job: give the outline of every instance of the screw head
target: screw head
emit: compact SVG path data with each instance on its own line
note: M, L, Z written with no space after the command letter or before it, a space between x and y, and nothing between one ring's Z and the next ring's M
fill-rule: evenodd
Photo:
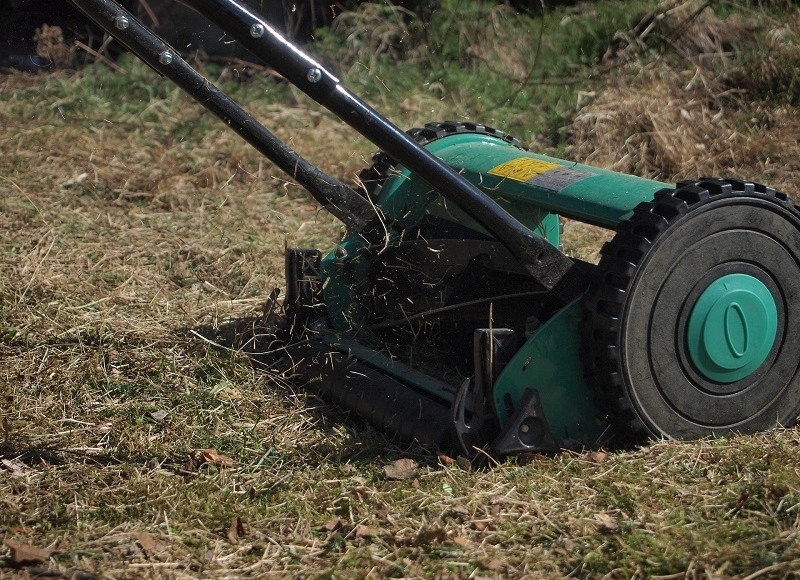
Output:
M119 16L115 18L114 24L116 28L120 30L126 30L129 26L129 19L125 16Z
M323 332L328 329L327 321L323 318L311 322L309 326L310 330L317 332Z
M318 68L311 68L307 74L307 78L309 82L314 83L319 82L322 78L322 71Z
M159 58L159 62L163 65L168 65L172 63L173 59L174 58L172 53L168 51L164 51L160 53Z
M258 38L262 37L265 32L265 27L259 22L255 22L250 28L250 35L254 38Z

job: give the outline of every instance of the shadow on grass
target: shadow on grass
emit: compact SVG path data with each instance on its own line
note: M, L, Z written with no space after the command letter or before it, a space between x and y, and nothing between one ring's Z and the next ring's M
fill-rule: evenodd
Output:
M305 410L322 430L332 435L336 432L336 437L330 437L340 445L329 444L314 450L316 454L335 457L337 461L372 460L413 455L434 461L438 451L429 447L407 442L399 437L393 437L377 429L357 413L343 408L330 401L326 395L306 386L294 372L295 366L289 354L282 348L290 338L287 324L277 305L277 292L273 294L265 303L261 314L232 319L220 324L207 324L181 330L183 336L199 338L212 347L226 353L235 352L247 356L255 369L270 376L270 385L278 392L282 392L288 397L293 397L300 391L307 395ZM348 433L346 439L341 442L342 428Z
M79 458L84 465L104 467L127 464L145 464L149 457L142 456L138 457L113 455L87 451L82 449L66 449L60 446L35 444L22 438L17 434L6 438L0 445L0 458L11 458L15 461L28 467L35 467L42 464L57 466L74 463ZM8 464L7 468L13 471L13 464Z

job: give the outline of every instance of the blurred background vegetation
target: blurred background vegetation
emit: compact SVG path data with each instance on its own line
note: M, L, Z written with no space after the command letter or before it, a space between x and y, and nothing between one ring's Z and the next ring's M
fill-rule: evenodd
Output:
M348 87L390 117L412 125L445 118L470 119L510 132L531 148L564 157L613 165L611 157L629 158L631 138L636 145L635 158L614 168L671 180L685 173L674 150L684 148L682 143L656 144L647 134L669 134L677 115L692 116L692 110L678 103L699 103L696 138L708 138L708 159L719 154L721 139L750 138L783 123L760 106L794 106L800 97L800 48L797 4L791 0L518 0L514 1L462 0L356 2L343 0L249 1L252 5L341 76ZM32 70L79 67L95 60L130 69L120 47L76 14L66 1L44 4L44 0L0 0L8 17L0 23L0 67ZM296 101L293 89L278 81L269 69L180 3L166 0L125 0L129 8L239 100ZM612 116L612 126L602 126L607 155L597 153L598 141L585 145L586 137ZM652 104L649 123L626 118L622 109L641 109L647 101ZM168 90L146 82L147 91ZM731 159L726 159L719 169L731 170Z

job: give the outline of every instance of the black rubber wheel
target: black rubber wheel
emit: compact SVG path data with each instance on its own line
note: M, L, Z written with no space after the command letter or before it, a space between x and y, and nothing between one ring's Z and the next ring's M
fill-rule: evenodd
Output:
M800 215L791 198L768 187L743 182L705 179L695 183L679 183L677 188L659 191L652 202L640 204L630 219L620 224L616 236L602 248L598 277L585 296L585 365L587 377L614 423L628 432L658 438L693 439L715 434L750 433L796 422L800 409ZM753 369L729 380L718 380L691 349L702 335L688 330L698 301L716 282L737 274L764 291L773 314L774 339L766 340Z
M425 145L433 141L450 135L467 133L488 135L505 141L523 150L522 144L518 140L503 132L485 125L467 122L451 121L449 122L434 122L428 123L422 128L413 128L407 131L408 135L421 145ZM382 151L373 156L372 165L359 173L358 179L363 191L373 200L377 197L386 179L391 176L398 164L397 160Z

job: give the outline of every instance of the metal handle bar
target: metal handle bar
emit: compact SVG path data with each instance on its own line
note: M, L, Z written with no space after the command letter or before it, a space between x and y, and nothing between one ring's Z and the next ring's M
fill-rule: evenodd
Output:
M566 303L586 288L586 279L577 265L545 240L524 226L481 190L411 139L407 134L346 89L337 78L311 57L281 35L261 16L236 0L180 0L199 12L276 70L281 75L425 181L441 195L458 206L503 244L537 281ZM138 22L113 0L69 0L129 49L159 72L172 80L211 111L222 118L237 132L314 194L319 185L311 178L323 176L321 180L327 190L320 201L344 222L362 229L365 216L372 211L353 198L354 192L308 164L186 63L167 44ZM128 24L121 28L123 17Z

